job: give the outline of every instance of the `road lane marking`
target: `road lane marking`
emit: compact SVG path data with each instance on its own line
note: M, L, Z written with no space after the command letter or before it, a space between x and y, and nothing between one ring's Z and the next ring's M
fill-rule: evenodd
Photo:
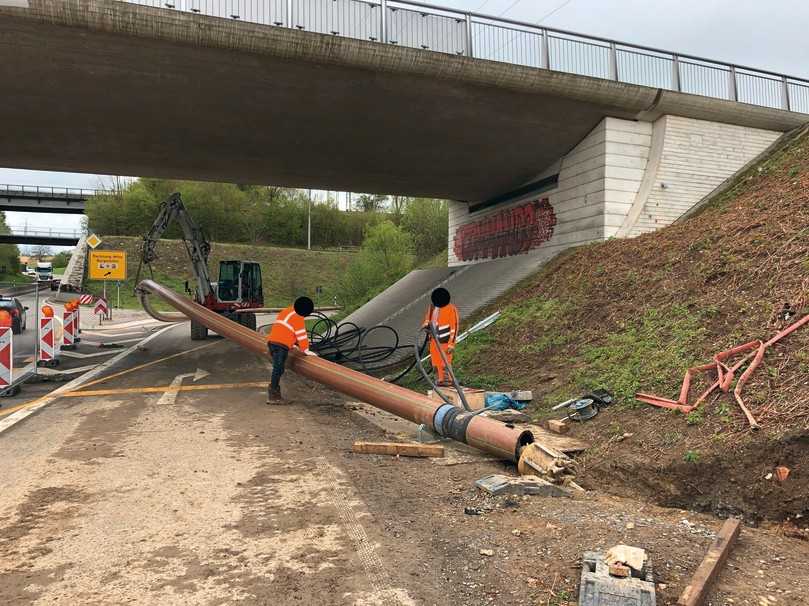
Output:
M92 358L106 356L116 353L116 349L109 349L109 350L96 353L83 353L74 351L70 351L62 350L60 355L67 357L83 359L88 358Z
M237 389L254 387L267 388L268 381L245 382L220 384L186 385L177 384L173 381L170 385L151 387L144 387L79 391L66 392L60 395L60 397L71 398L101 396L140 394L159 393L173 393L197 391Z
M62 393L73 391L109 368L113 366L144 345L178 325L172 324L146 337L142 342L127 349L85 374L67 383L50 393L35 400L8 408L0 409L0 417L6 417L0 420L0 433L2 433L29 416L40 410L59 398ZM101 380L106 380L121 373L117 373ZM189 353L193 350L182 352L178 355ZM95 382L86 385L97 384Z
M85 384L82 386L85 388L105 382L111 379L119 377L154 365L172 359L185 355L222 343L227 342L224 340L210 342L185 351L180 352L142 364L126 370L118 372ZM156 333L151 337L146 338L151 341L152 337L161 333ZM137 349L137 345L129 349ZM148 341L143 341L144 345ZM171 328L174 326L170 326L166 328Z

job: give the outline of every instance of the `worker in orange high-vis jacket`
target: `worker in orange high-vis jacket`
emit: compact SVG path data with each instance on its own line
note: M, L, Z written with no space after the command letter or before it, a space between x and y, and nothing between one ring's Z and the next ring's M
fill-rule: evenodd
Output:
M459 315L456 306L451 303L450 293L444 288L437 288L431 294L431 304L428 308L422 327L428 329L430 323L434 324L438 339L437 343L430 332L429 334L431 363L437 375L437 385L442 386L449 385L448 373L440 352L439 347L444 351L447 361L451 364L459 327Z
M288 355L291 348L296 347L308 355L317 355L309 349L309 342L304 319L314 311L314 303L307 297L299 297L294 303L281 311L277 316L272 326L267 339L273 367L268 393L267 404L278 403L283 401L280 388L280 379L284 372Z

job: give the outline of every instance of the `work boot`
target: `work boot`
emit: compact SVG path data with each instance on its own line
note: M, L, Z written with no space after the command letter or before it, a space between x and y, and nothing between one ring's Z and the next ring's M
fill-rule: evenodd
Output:
M274 405L283 404L284 400L282 396L280 388L270 388L268 391L268 395L266 403L268 405Z

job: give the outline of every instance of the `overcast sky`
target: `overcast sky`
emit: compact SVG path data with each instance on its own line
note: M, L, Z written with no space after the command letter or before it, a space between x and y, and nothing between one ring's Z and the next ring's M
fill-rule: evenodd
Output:
M539 21L546 26L738 64L809 78L809 37L806 30L809 23L809 0L608 0L430 0L435 4L535 23ZM96 188L104 178L94 175L0 169L0 183L6 183ZM26 213L8 213L9 224L22 225L26 221L52 227L61 226L78 227L80 217L73 215L38 215Z

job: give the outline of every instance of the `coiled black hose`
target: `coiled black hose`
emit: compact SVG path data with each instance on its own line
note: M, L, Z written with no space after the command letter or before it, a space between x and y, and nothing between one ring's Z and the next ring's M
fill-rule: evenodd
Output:
M416 361L412 361L402 369L402 365L407 358L398 353L405 349L409 349L411 345L401 345L398 333L394 328L386 325L377 325L367 329L362 328L351 322L338 323L321 313L317 312L312 315L316 320L309 330L310 348L321 357L327 360L360 370L370 375L379 376L389 382L398 382L414 368ZM424 351L427 343L426 337L421 344L416 345L421 355ZM385 344L370 346L366 344L373 334L375 341ZM396 371L394 376L384 376L385 372Z

